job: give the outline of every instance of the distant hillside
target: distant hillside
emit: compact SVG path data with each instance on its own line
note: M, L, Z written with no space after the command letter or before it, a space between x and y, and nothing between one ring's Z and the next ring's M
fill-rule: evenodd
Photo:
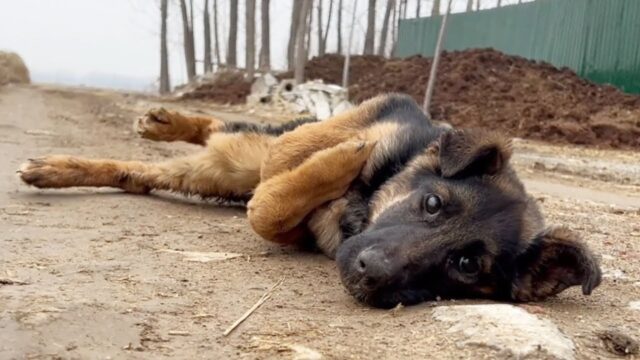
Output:
M149 92L155 92L157 88L156 79L152 78L126 76L122 75L98 73L76 74L64 71L48 72L43 72L35 70L32 73L32 81L36 83L47 83L104 88L123 90Z

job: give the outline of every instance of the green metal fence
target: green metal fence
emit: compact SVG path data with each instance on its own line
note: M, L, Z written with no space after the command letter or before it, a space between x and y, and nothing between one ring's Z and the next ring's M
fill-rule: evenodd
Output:
M538 0L533 2L470 13L453 14L449 18L444 46L445 50L460 50L471 48L491 47L506 53L549 62L559 67L567 66L582 76L599 83L610 83L629 93L640 93L640 0ZM410 19L400 21L398 44L395 55L401 57L417 54L432 57L442 17Z

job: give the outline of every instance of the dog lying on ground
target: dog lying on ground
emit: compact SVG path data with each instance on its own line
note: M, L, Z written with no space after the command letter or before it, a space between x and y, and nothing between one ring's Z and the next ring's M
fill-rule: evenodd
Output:
M143 138L160 141L185 141L207 147L200 153L159 163L90 159L56 154L31 160L19 170L22 181L39 188L60 188L77 186L112 187L143 195L153 190L166 190L189 195L247 200L248 219L254 230L265 239L283 244L300 244L311 239L315 246L337 262L342 280L349 292L359 300L376 307L391 307L400 303L408 305L435 298L487 298L511 301L537 301L580 284L584 294L589 294L601 282L601 271L594 256L575 234L563 227L546 228L536 201L529 196L509 164L511 152L510 143L498 134L480 130L454 130L433 126L412 99L403 95L392 94L372 99L351 110L322 122L300 120L277 126L224 122L212 118L190 117L161 109L150 111L134 125Z

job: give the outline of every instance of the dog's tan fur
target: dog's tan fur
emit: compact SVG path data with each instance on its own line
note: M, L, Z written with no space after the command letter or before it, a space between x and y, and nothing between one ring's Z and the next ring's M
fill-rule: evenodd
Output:
M286 133L278 137L260 133L219 133L225 123L215 118L192 117L162 109L153 109L134 123L134 128L143 138L159 141L183 141L206 146L205 150L193 155L157 163L93 159L64 155L53 155L31 160L20 168L21 177L26 183L42 188L60 188L82 186L119 188L131 193L144 194L154 189L172 191L190 195L213 196L240 198L252 193L253 197L248 204L248 219L254 230L265 239L288 244L299 242L307 231L306 223L316 208L343 195L352 181L359 175L378 140L394 128L369 127L385 100L380 96L327 121L302 125L293 132ZM328 237L325 242L334 242L333 235L322 228L337 227L338 217L318 210L312 231L319 232Z

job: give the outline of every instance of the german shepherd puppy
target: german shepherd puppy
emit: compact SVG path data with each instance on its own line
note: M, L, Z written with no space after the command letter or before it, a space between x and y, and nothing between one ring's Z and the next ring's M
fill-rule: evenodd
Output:
M77 186L116 187L132 193L145 194L155 189L205 197L247 200L248 218L253 229L265 239L284 244L298 244L310 238L328 256L336 259L343 283L355 298L372 306L388 308L400 303L408 305L435 298L487 298L511 301L537 301L579 284L586 295L601 283L601 272L595 257L576 235L565 228L546 228L536 202L528 195L509 163L511 152L510 143L498 134L480 130L452 130L434 126L409 96L393 94L374 98L349 111L322 122L300 120L276 126L223 122L212 118L190 117L161 109L150 111L135 123L134 128L144 138L161 141L185 141L206 146L205 152L160 163L88 159L56 154L28 161L19 171L23 182L41 188L59 188Z

